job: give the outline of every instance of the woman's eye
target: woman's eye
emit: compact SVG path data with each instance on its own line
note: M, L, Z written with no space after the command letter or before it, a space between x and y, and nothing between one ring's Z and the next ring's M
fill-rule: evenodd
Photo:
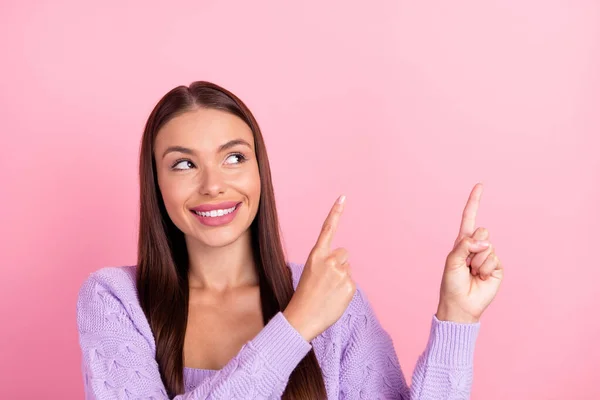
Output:
M187 160L183 160L176 162L172 167L173 169L180 170L190 169L194 167L193 163L191 161Z
M226 164L238 164L243 162L244 160L245 162L245 157L241 154L239 153L235 153L237 154L232 154L226 158Z

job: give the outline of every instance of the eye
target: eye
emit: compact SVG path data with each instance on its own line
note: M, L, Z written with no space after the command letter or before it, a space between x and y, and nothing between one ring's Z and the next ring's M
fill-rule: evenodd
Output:
M172 166L171 168L177 170L183 170L190 169L194 167L194 164L189 160L177 160Z
M235 153L228 156L225 161L226 164L238 164L242 163L247 160L246 159L244 155L240 153Z

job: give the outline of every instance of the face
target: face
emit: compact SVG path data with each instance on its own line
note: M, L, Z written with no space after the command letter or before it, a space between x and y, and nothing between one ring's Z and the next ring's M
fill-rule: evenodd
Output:
M158 133L155 142L154 156L156 163L158 183L167 212L171 220L186 235L186 241L210 247L222 247L234 242L244 235L249 235L249 228L257 213L261 189L259 171L255 154L253 133L247 124L236 116L219 110L200 108L177 116L164 125Z

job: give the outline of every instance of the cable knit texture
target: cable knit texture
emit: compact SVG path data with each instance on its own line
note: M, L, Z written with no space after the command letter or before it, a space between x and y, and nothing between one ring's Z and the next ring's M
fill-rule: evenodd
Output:
M284 391L290 374L313 346L321 367L329 399L400 399L405 400L428 399L469 399L472 384L474 348L480 324L462 324L438 320L433 315L429 340L414 369L411 387L407 385L390 337L380 325L363 291L359 288L345 313L335 324L309 343L288 323L282 313L276 314L257 336L243 346L239 352L225 367L218 371L184 368L185 393L174 398L179 400L206 399L279 399ZM77 320L82 358L82 369L86 399L168 399L155 358L155 344L152 332L138 301L135 283L135 266L125 267L108 267L91 274L81 287L77 304ZM290 264L295 288L302 271L302 265Z

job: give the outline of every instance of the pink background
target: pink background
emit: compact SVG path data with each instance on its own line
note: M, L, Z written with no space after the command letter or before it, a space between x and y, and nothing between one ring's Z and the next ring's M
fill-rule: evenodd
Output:
M174 6L161 2L10 1L0 4L0 108L1 112L0 207L0 399L82 399L75 315L76 291L90 272L104 266L134 264L136 251L138 147L144 122L157 100L172 87L201 79L221 84L240 96L254 112L263 129L269 149L287 250L292 260L302 262L313 244L322 220L338 194L348 195L347 209L336 242L350 249L356 281L366 290L384 326L391 334L407 378L424 346L435 307L444 259L457 233L462 208L474 183L483 180L485 187L478 223L488 228L506 268L506 279L498 297L483 317L476 353L473 399L600 399L598 380L600 323L598 291L600 196L600 3L593 1L488 1L430 2L382 1L366 3L345 1L249 2L186 1Z

